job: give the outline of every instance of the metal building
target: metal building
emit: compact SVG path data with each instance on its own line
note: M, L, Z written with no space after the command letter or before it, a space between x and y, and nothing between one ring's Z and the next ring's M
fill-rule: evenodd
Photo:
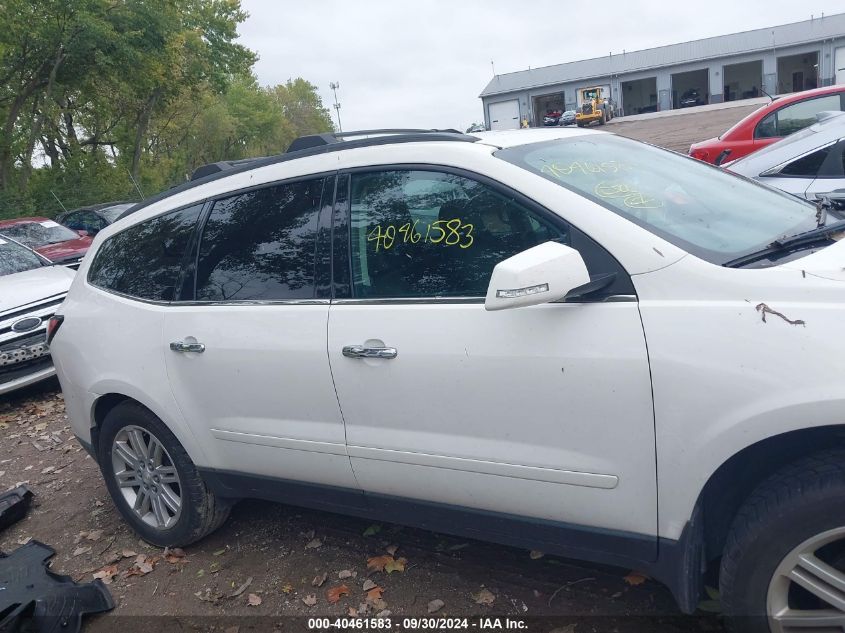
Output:
M696 105L788 93L833 84L845 83L845 13L816 18L805 21L665 46L498 75L494 76L481 93L487 129L517 128L525 118L534 126L540 125L547 111L576 109L578 90L593 86L603 86L610 95L616 115L628 115Z

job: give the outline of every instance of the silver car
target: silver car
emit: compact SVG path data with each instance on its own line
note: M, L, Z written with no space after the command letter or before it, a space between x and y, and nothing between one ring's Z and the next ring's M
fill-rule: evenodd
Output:
M817 122L810 126L747 156L724 165L726 169L772 186L802 198L813 201L826 197L840 206L845 204L845 112L822 112L817 114Z

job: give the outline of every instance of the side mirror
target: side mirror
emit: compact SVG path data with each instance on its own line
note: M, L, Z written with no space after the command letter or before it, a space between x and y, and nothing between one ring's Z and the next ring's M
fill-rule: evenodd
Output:
M591 279L581 255L577 250L556 242L547 242L515 255L501 262L494 268L485 301L485 310L492 311L548 303L562 299L573 290L589 283Z

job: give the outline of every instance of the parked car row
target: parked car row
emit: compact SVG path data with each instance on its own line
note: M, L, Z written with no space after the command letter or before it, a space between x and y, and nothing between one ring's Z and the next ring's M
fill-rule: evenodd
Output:
M823 111L845 111L845 85L837 85L800 92L777 98L770 103L747 115L720 136L696 143L690 147L689 155L703 161L718 165L728 161L736 160L765 147L816 122L816 115Z
M0 221L0 395L25 387L53 376L55 372L47 344L47 323L64 299L75 272L92 243L92 237L117 219L136 203L112 203L70 211L53 220L45 217L26 217Z
M576 122L576 110L558 111L551 111L547 112L543 119L543 123L544 127L574 125Z

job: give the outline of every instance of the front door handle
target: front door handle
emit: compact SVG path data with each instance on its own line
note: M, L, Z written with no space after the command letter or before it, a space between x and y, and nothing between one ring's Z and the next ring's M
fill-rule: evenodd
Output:
M395 359L397 356L397 349L390 347L366 347L359 345L351 345L342 347L342 352L345 357L352 358L365 358L388 359Z
M205 345L201 343L186 343L181 341L170 342L170 349L173 351L183 353L203 353L205 350Z

